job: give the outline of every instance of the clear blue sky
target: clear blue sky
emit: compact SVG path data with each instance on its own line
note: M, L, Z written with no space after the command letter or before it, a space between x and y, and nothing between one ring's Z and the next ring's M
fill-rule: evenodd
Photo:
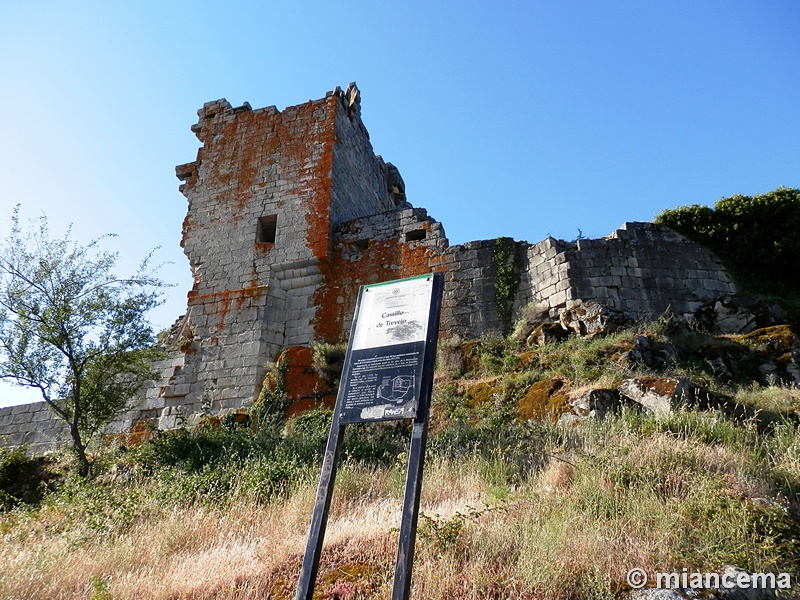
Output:
M354 2L60 1L22 2L0 0L0 235L7 235L12 207L21 202L24 219L46 213L56 234L72 221L74 237L83 242L111 231L120 235L106 248L119 250L121 270L129 272L152 247L162 246L158 259L171 262L161 274L175 284L164 307L151 316L158 327L166 326L183 312L190 283L188 264L178 244L186 207L173 166L194 160L199 143L189 129L204 101L225 97L235 106L247 100L254 107L295 105L356 80L362 92L362 113L376 152L397 166L405 179L409 200L443 223L451 243L505 236L536 242L549 234L564 239L605 236L625 221L650 220L662 209L690 203L710 204L725 195L765 193L779 186L800 187L800 3L796 0L704 1ZM23 398L0 386L0 406Z

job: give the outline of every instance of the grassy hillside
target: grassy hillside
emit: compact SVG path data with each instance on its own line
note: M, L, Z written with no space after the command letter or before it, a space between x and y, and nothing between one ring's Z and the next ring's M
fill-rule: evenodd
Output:
M627 570L638 567L654 572L717 571L730 564L755 572L800 572L800 392L774 377L765 386L758 368L771 351L779 365L789 329L723 338L671 328L659 321L590 340L574 338L532 347L508 339L442 343L432 414L411 597L428 599L507 598L609 598L627 591ZM323 407L285 420L279 388L244 421L230 418L194 429L146 434L144 443L121 445L116 442L96 451L92 479L72 476L66 455L33 461L20 452L0 450L0 556L0 598L193 599L292 598L296 584L331 412ZM349 426L317 585L318 598L387 598L390 594L405 473L407 424ZM583 417L574 402L595 390L614 391L623 380L647 381L654 388L683 376L705 392L667 412L653 415L626 401L604 406L605 416ZM633 349L671 347L646 367ZM720 357L737 368L719 371Z

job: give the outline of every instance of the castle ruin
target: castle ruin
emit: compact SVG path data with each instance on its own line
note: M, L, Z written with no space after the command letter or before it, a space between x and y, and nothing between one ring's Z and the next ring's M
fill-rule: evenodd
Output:
M161 428L177 427L184 418L208 409L217 414L248 406L259 394L268 363L284 348L310 345L316 341L337 342L346 341L359 285L440 271L445 277L441 335L468 338L503 334L522 308L532 302L544 303L553 313L577 300L598 302L634 318L654 317L668 309L677 314L691 314L707 301L737 291L714 254L663 226L651 223L627 223L606 238L569 242L548 238L535 244L503 238L450 246L441 224L407 201L403 181L397 169L375 154L360 115L360 92L353 83L344 90L337 88L320 99L278 110L273 106L253 110L248 103L234 108L225 99L205 103L192 130L201 142L196 160L175 168L188 204L181 242L194 278L185 315L172 327L170 357L158 365L165 379L146 391L137 408L111 424L110 430L125 431L144 418ZM60 429L43 403L0 409L0 430L9 444L50 444Z

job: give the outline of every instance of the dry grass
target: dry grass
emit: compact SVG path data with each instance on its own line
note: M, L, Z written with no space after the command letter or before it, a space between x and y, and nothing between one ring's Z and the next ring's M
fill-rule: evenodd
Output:
M797 511L800 486L800 428L787 421L764 433L751 424L734 423L718 413L688 411L656 418L626 412L601 423L586 422L572 428L500 424L476 441L505 437L501 452L431 452L426 466L411 597L429 600L515 599L560 600L608 598L623 589L628 569L639 566L649 572L682 570L714 571L729 563L754 571L797 571L800 566L799 531L790 511ZM0 599L185 600L293 598L315 496L314 483L301 483L267 502L260 495L235 492L224 505L163 499L157 492L164 482L154 478L128 483L96 482L105 495L46 501L40 507L0 513ZM390 598L405 473L404 456L391 467L343 464L337 478L315 598L347 600ZM795 390L744 391L737 400L778 409L797 403ZM532 471L523 473L508 467L522 454L537 454Z
M148 515L121 532L105 535L83 529L79 524L65 525L65 515L56 509L45 509L38 513L13 513L0 520L0 547L4 560L0 582L0 598L88 598L93 593L92 578L99 576L115 599L189 598L248 598L289 597L296 583L316 491L309 485L301 487L286 500L265 505L242 499L220 511L206 506L163 507L152 501L142 512ZM396 538L393 532L399 525L403 481L399 469L373 469L355 467L342 469L331 510L326 539L325 561L319 577L331 587L338 581L337 572L346 580L348 571L362 577L365 570L378 578L378 589L391 584ZM475 470L459 471L450 465L434 462L429 465L423 511L449 516L479 502L483 492L481 479Z
M103 577L115 598L193 598L208 597L207 590L225 591L230 598L245 597L236 592L244 581L259 581L264 571L292 556L303 552L306 524L301 518L311 495L300 492L288 502L265 507L239 502L223 512L199 506L160 511L154 508L150 518L138 522L127 531L113 536L96 536L78 545L70 541L75 531L58 532L57 515L44 515L40 533L35 537L16 541L8 534L3 537L3 554L11 558L4 567L8 574L0 580L3 598L88 598L91 591L91 577Z

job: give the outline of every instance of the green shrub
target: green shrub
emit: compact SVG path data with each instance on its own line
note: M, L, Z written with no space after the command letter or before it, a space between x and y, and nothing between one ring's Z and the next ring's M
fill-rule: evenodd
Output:
M70 473L63 481L59 488L43 502L64 515L64 519L60 526L66 531L72 529L78 532L87 530L96 536L113 536L128 528L142 513L143 490L136 486L128 486L103 482L97 479L80 477Z
M792 296L800 292L800 283L794 266L800 264L800 238L797 234L800 229L800 190L782 187L763 195L747 196L737 195L717 201L713 208L696 204L663 211L656 217L656 221L664 224L691 239L707 246L718 254L741 287L750 292Z
M283 354L277 363L267 363L267 370L259 396L250 408L249 412L252 424L256 429L277 430L283 428L286 412L291 403L287 393L285 377L290 365Z
M348 425L345 431L342 453L342 459L346 461L388 466L393 464L400 454L407 451L410 440L411 425L409 421L398 420L379 423L361 423Z
M277 444L278 440L265 435L254 436L249 430L236 430L203 428L198 430L180 429L162 432L136 450L131 451L135 461L142 465L149 473L163 467L178 467L187 472L197 472L207 467L235 459L244 459L258 450L269 450Z
M317 466L321 464L328 437L333 411L326 407L320 407L295 415L288 419L280 444L284 451L303 463L308 465Z
M513 370L519 364L519 359L515 350L515 345L513 341L507 338L501 337L484 337L479 340L475 346L474 352L478 358L480 371L492 374L499 374L504 372Z
M332 388L337 387L342 371L347 347L347 343L335 344L319 342L312 345L312 366L319 376Z
M108 584L102 577L94 576L90 580L92 587L92 593L89 600L113 600L113 596L108 588Z
M267 502L275 498L288 496L291 491L304 482L311 481L318 473L318 469L309 464L297 460L283 453L268 457L261 457L255 460L251 460L244 464L239 474L240 480L236 495L247 495L260 502Z

